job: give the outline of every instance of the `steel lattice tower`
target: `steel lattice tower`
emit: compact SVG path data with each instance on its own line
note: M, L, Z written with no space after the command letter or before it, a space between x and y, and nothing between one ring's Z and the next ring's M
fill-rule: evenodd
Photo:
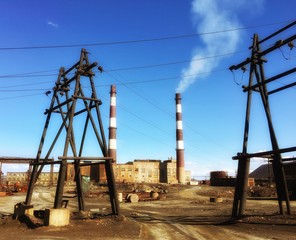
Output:
M296 151L296 147L284 148L280 148L275 131L270 108L269 98L273 94L291 87L296 86L295 82L270 91L267 87L269 83L289 75L296 72L296 67L269 78L265 77L264 65L267 61L264 57L273 51L278 49L282 46L287 45L293 46L292 41L296 39L296 35L295 34L283 40L280 40L270 47L264 50L261 49L261 44L293 26L296 25L296 21L295 21L260 41L257 34L254 34L252 46L249 48L252 50L251 57L236 65L231 66L229 70L245 69L245 65L250 65L249 81L248 86L243 86L243 91L247 93L247 99L245 121L243 144L242 152L232 158L238 161L238 167L235 192L232 213L233 218L244 216L248 187L248 183L250 164L250 160L255 157L272 159L272 164L277 191L279 210L280 214L284 214L283 202L286 202L286 209L288 214L291 214L290 203L288 191L285 174L283 167L283 161L290 161L294 159L283 159L281 154ZM252 94L255 93L259 93L264 110L267 122L272 150L258 153L248 153L249 131L251 118Z
M119 215L119 208L112 165L112 159L108 154L108 145L107 147L100 111L101 100L98 99L93 78L96 74L91 70L97 66L96 62L90 63L88 59L88 52L82 48L79 61L67 70L62 67L59 72L57 80L53 89L53 94L49 108L44 112L47 116L36 158L34 162L25 204L30 206L34 186L44 166L48 164L59 164L60 168L54 203L54 208L61 208L62 206L64 187L66 179L68 164L74 164L79 211L85 209L82 191L80 167L92 165L103 164L105 168L110 196L110 200L113 214ZM54 114L59 114L61 122L54 138L46 152L44 144L48 137L48 129L52 118ZM94 150L98 150L99 156L84 156L85 141L91 130L93 132L96 140L97 146ZM60 138L64 138L64 145L62 154L59 156L57 161L53 161L49 158L57 142ZM84 124L75 125L78 115L80 120L84 118ZM74 134L80 130L81 134ZM102 71L101 67L97 68ZM88 160L88 163L83 162Z

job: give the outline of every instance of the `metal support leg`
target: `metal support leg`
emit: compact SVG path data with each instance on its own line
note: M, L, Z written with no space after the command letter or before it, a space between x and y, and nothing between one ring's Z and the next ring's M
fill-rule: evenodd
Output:
M115 215L120 215L119 204L119 202L117 196L115 181L112 165L112 162L108 160L106 161L105 162L105 166L107 178L109 190L110 196L110 200L112 209L112 213Z

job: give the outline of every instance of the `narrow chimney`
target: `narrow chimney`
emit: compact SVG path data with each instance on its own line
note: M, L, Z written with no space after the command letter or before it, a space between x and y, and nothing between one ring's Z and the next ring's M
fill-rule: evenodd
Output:
M116 164L116 122L116 87L115 85L111 85L110 96L110 109L109 128L109 136L108 153L109 157L112 157L113 159L113 163Z
M184 151L183 132L182 113L181 99L181 95L180 93L176 93L176 99L175 97L176 103L176 150L177 170L177 179L180 184L185 184L185 172L184 155Z

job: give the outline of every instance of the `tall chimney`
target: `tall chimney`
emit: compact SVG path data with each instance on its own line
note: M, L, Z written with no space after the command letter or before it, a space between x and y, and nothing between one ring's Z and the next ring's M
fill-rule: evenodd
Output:
M182 113L181 99L181 95L180 93L176 93L176 99L175 97L176 103L176 150L177 170L177 179L180 184L185 184L185 172L184 155L184 151L183 132Z
M109 136L108 153L109 157L112 157L113 159L113 163L116 164L116 122L116 87L115 85L111 85L110 96L110 109L109 128Z

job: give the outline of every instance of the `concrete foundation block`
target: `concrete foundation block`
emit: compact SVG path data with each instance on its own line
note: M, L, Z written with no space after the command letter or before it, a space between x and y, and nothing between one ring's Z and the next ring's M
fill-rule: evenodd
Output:
M45 209L45 213L44 224L46 226L65 226L69 225L70 219L70 212L68 209L64 208L59 208L61 209Z
M34 211L35 211L33 207L31 208L29 208L25 210L25 214L30 216L34 216Z

